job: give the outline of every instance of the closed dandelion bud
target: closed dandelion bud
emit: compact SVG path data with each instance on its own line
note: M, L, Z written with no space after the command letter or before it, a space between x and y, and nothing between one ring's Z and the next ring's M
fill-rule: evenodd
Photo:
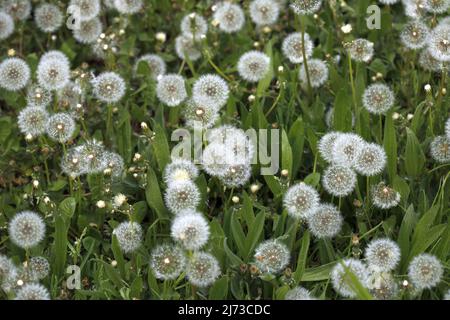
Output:
M191 13L183 17L180 26L182 34L188 36L196 38L194 39L199 39L202 35L206 35L206 34L208 30L208 26L206 20L200 15L195 13Z
M279 5L276 1L270 0L253 0L250 4L249 8L250 16L253 22L258 26L263 26L272 24L276 22L280 13L280 9Z
M385 167L387 159L386 154L383 148L379 145L372 143L365 143L359 151L356 157L354 167L356 171L362 175L369 176L373 176L381 173Z
M185 209L194 209L198 206L200 199L200 193L197 186L193 182L189 180L185 180L174 183L169 184L165 194L165 201L166 205L171 212L175 214L179 213Z
M117 238L119 245L121 249L124 253L130 253L136 251L140 246L142 242L143 233L142 228L138 223L134 222L123 222L114 229L113 233Z
M322 182L323 187L326 191L334 196L341 197L346 196L353 192L356 184L356 173L350 168L345 166L339 165L330 165L325 171L323 175Z
M158 99L162 102L170 107L174 107L178 105L182 102L187 98L187 93L185 87L185 81L183 77L175 74L167 74L159 77L157 86L156 90Z
M76 127L73 118L69 114L65 113L58 113L51 116L48 120L46 124L46 131L49 137L53 140L57 141L61 143L67 142L73 135Z
M238 196L234 196L232 197L232 201L234 204L238 204L240 200Z
M443 275L443 268L441 262L433 255L424 253L414 257L410 263L408 269L408 276L410 280L416 288L420 290L425 289L429 289L436 286L440 282Z
M208 223L201 213L191 209L187 209L182 211L177 215L173 221L171 228L171 235L173 239L181 244L185 249L190 250L197 250L204 246L208 240L210 234L209 227Z
M318 147L319 154L323 157L322 158L328 162L332 162L334 157L333 156L333 150L334 144L336 140L342 133L333 131L327 133L319 140Z
M192 36L188 35L181 35L175 38L175 51L179 58L183 60L187 58L191 61L197 61L202 55L200 49L200 44Z
M83 21L92 19L93 18L97 16L100 12L101 7L100 0L71 0L69 4L75 6L76 8L80 10L79 19Z
M307 289L306 289L302 287L298 286L292 289L287 292L284 299L287 300L316 300Z
M29 106L24 109L19 113L18 120L18 125L21 132L26 135L30 135L36 137L42 135L46 130L46 123L49 118L49 114L47 112L44 108L38 107Z
M122 14L134 14L141 10L143 6L143 4L142 0L114 0L114 4L117 10Z
M198 176L199 172L197 167L189 160L182 158L172 158L172 162L167 165L164 169L164 180L166 184L176 183L189 180L195 180Z
M368 277L368 271L365 265L360 261L356 259L352 258L348 258L343 260L342 262L338 262L332 270L331 275L331 280L333 287L338 293L344 297L354 298L358 295L353 288L352 282L350 277L349 272L353 273L361 283L364 286L366 286ZM344 266L347 268L345 270Z
M156 36L156 39L160 42L164 43L166 41L166 37L167 38L165 33L163 32L157 32L155 38Z
M106 207L106 205L105 201L101 200L99 200L98 202L97 200L96 206L101 209Z
M366 259L369 266L379 271L389 271L394 270L397 266L400 260L401 255L399 246L393 241L387 238L382 238L371 241L368 245L365 252Z
M245 17L244 13L242 9L239 5L231 3L225 1L220 3L214 13L213 17L214 21L217 21L220 30L226 33L233 33L241 30L244 25L245 21Z
M289 263L290 259L290 253L288 247L284 244L276 240L267 240L258 245L255 251L254 260L255 258L255 263L259 270L265 273L274 274L280 273Z
M195 252L192 257L188 260L186 271L186 275L190 283L198 287L207 287L214 283L221 273L219 264L216 258L210 254L205 252Z
M150 266L157 279L166 280L173 280L177 278L185 269L186 265L186 258L184 253L182 249L176 245L166 244L162 244L153 249L152 254L151 252Z
M48 291L45 287L40 284L36 283L29 283L24 285L17 291L16 295L15 300L50 300L50 296Z
M341 31L345 34L347 34L351 32L352 30L353 29L351 24L345 24L347 25L343 25L341 28Z
M297 219L302 218L306 218L316 210L319 204L320 200L318 192L312 187L302 182L290 187L287 191L283 199L283 204L287 211L290 216Z
M333 144L332 151L332 162L341 165L345 166L350 167L354 165L356 160L356 156L358 155L359 151L364 144L364 140L358 135L353 133L344 133L339 135L336 139Z
M400 38L404 46L408 48L413 50L423 48L427 43L430 31L426 24L419 20L413 20L406 24L403 29L400 35Z
M203 75L197 80L195 82L192 89L193 95L193 99L197 104L206 106L215 107L218 109L225 105L228 99L229 93L229 89L227 83L220 77L216 75L212 74L206 74L208 75Z
M269 71L270 66L271 68L270 58L265 54L261 52L257 51L250 51L240 56L237 67L240 76L245 80L249 82L257 82L264 78Z
M17 91L25 87L29 81L31 72L29 67L27 63L23 60L19 58L8 58L0 63L0 87L10 91Z
M61 11L58 6L51 4L45 3L40 5L35 9L34 13L34 17L37 27L41 30L45 32L50 33L55 31L60 28L63 22L63 15Z
M115 103L121 100L124 95L126 90L126 86L125 82L121 76L116 73L112 72L104 72L95 78L92 82L94 95L101 101L108 103Z
M414 115L410 113L411 114L407 114L407 120L409 120L409 121L413 119Z
M285 37L281 46L281 50L284 56L289 59L290 62L295 63L303 63L303 45L305 48L305 53L307 58L311 57L313 51L314 45L310 38L309 34L305 33L305 41L303 44L301 32L296 32L289 34L286 38Z
M38 65L37 72L37 78L39 85L48 90L53 90L62 89L69 82L70 76L70 65L66 59L59 59L55 56L42 56Z
M4 40L6 39L14 32L15 26L13 18L8 13L1 11L0 14L0 40Z
M138 64L142 61L146 62L150 70L152 78L155 80L157 79L159 75L164 75L166 72L166 64L164 60L158 55L154 54L147 54L142 56L136 61L136 62L134 66L134 73L136 73L137 72Z
M430 151L432 158L436 161L440 163L445 163L450 162L450 141L446 135L442 135L434 138L430 146Z
M36 256L38 257L32 257L29 262L29 269L33 275L34 279L41 280L45 278L49 275L50 269L50 265L47 259L41 256Z
M317 88L323 85L328 79L329 72L326 64L324 61L317 59L311 59L308 63L309 76L312 88ZM302 64L300 68L299 75L299 79L304 87L307 83L307 76L304 64Z
M310 230L313 235L320 239L327 238L332 238L336 236L340 231L342 227L343 222L343 218L341 214L337 208L333 205L329 204L320 204L314 212L307 216L307 220L308 224Z
M348 46L349 53L351 58L356 61L359 62L363 62L367 63L368 62L372 59L374 52L374 44L371 42L365 39L356 39L351 42Z
M10 15L16 20L20 20L23 21L27 19L30 15L31 11L31 2L28 0L6 0L1 3L1 9Z
M322 0L295 0L291 2L290 7L294 12L295 14L300 15L309 15L313 14L319 10L321 6L322 2Z
M42 241L45 235L45 225L43 220L37 213L30 211L23 211L16 214L10 222L9 225L9 235L12 242L18 246L22 248L27 249L34 247L40 242Z
M79 28L74 29L73 32L74 39L78 42L82 44L92 44L96 42L103 29L103 26L99 18L96 17L89 20L80 21L80 25Z
M375 114L385 114L394 104L394 94L390 88L386 85L382 84L372 84L364 90L363 99L363 105L370 113Z
M389 209L394 207L398 205L400 201L400 194L395 190L387 186L384 182L380 182L380 183L373 187L371 192L373 204L377 207L381 209Z

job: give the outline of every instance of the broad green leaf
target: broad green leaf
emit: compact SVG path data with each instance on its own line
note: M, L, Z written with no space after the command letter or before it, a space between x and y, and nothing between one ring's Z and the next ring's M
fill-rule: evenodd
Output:
M306 230L302 238L300 250L297 261L297 266L295 271L293 275L294 281L298 284L302 278L305 272L308 252L310 243L310 234L309 230Z

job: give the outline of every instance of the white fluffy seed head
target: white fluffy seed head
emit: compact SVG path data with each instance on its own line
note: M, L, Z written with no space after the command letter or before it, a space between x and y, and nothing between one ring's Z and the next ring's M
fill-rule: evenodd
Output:
M190 13L192 14L185 15L182 20L180 26L182 34L186 36L192 37L200 40L201 36L205 36L208 30L208 26L206 20L200 15L196 13Z
M371 192L373 204L378 208L383 209L389 209L394 207L398 205L400 201L401 197L399 192L388 186L382 181L373 187Z
M76 41L82 44L91 44L95 43L102 32L103 28L102 21L96 17L88 20L80 21L80 27L73 30L73 35Z
M428 43L428 49L431 56L435 59L442 62L446 62L450 61L450 25L443 24L439 25L433 29L430 35Z
M186 209L195 209L198 205L200 201L200 193L195 183L190 180L181 180L176 183L174 182L168 185L165 194L165 203L168 208L172 213L177 214Z
M1 9L14 18L12 19L24 21L25 20L30 16L31 10L31 4L30 0L4 0L1 4Z
M345 297L354 298L357 294L353 287L349 272L353 273L361 283L364 287L366 285L368 277L368 272L367 268L364 263L360 261L353 258L349 258L337 263L332 270L331 275L331 281L334 289L341 295Z
M230 188L234 188L242 186L246 184L249 180L251 176L251 165L247 162L245 158L240 159L235 159L233 162L229 162L226 164L224 172L219 176L220 180L222 181L224 185Z
M333 159L332 162L340 165L350 167L354 165L356 160L356 156L358 155L359 151L364 144L364 140L358 135L353 133L341 133L335 140L333 144L332 151L332 155Z
M404 26L403 30L400 34L400 38L404 46L410 49L419 49L424 47L427 43L430 32L429 28L426 24L419 20L412 20Z
M216 258L210 254L205 252L195 252L189 260L187 264L186 275L190 283L196 286L201 287L207 287L214 283L221 273L219 264Z
M267 55L263 53L258 51L253 50L243 54L239 59L237 67L239 75L245 80L249 82L257 82L263 79L267 74L270 70L271 64L270 59Z
M141 10L143 6L143 4L142 0L114 0L114 4L116 8L120 13L125 14L134 14Z
M362 38L354 40L350 43L350 44L348 48L350 56L352 59L358 62L363 62L367 63L368 62L372 59L374 52L374 44L366 39L360 39Z
M172 158L172 162L167 165L164 169L164 180L166 184L177 183L181 181L194 180L198 177L199 171L197 167L190 160L182 158Z
M442 72L444 68L444 63L441 61L433 57L429 48L427 50L427 48L423 50L422 50L419 57L419 65L425 70L433 72Z
M398 297L399 290L399 286L397 281L394 277L390 272L385 272L377 270L369 265L368 270L369 273L367 281L367 287L369 291L374 298L378 300L392 300Z
M363 96L363 105L370 113L375 114L385 114L388 110L392 108L395 100L393 91L385 84L373 84L365 89Z
M440 282L443 275L443 268L441 262L433 255L424 253L414 257L410 263L408 270L408 274L409 278L415 287L420 290L423 289L429 289L436 286Z
M29 283L24 285L19 289L18 290L16 294L15 300L50 300L50 295L48 291L43 285L36 283Z
M176 245L168 244L162 244L153 249L152 254L151 252L150 266L154 273L157 279L166 280L174 280L185 270L186 264L186 258L184 253L182 249Z
M343 222L343 218L340 212L334 205L330 204L322 204L317 207L315 211L308 215L307 220L309 228L312 234L318 238L331 238L336 236L340 231L342 227Z
M48 118L49 120L49 115L45 109L40 107L29 106L25 108L19 113L18 120L18 125L21 132L25 135L30 135L34 137L42 135L46 130L46 125Z
M290 216L297 219L306 218L316 210L320 202L320 198L318 192L312 187L302 182L290 187L287 191L283 199L283 204L287 211Z
M308 68L311 86L315 88L321 87L328 79L329 73L327 65L325 62L319 59L310 59L308 62ZM299 70L299 79L303 87L306 87L307 83L307 77L306 70L304 64L302 64Z
M0 12L0 40L3 40L7 38L14 32L15 26L13 18L8 13L1 11Z
M79 16L78 18L82 21L89 20L97 16L100 12L101 7L100 6L100 0L71 0L69 4L73 6L79 10Z
M300 32L295 32L290 34L283 40L282 47L282 52L284 56L290 60L290 62L296 64L303 63L303 56L302 49L303 45L302 36ZM314 45L310 38L309 34L305 33L304 38L305 53L307 58L310 58L312 54Z
M178 57L183 60L197 61L202 55L200 49L200 43L193 38L192 36L188 35L183 35L183 34L176 37L175 42L175 51Z
M316 300L307 289L306 289L302 287L298 286L288 291L285 296L285 300Z
M202 166L205 171L212 176L222 176L225 172L226 168L226 164L224 160L227 156L226 149L222 143L209 143L205 148L202 154Z
M62 158L61 163L61 168L64 173L69 176L73 178L75 178L85 173L86 173L85 166L84 168L81 156L80 147L75 147L70 149L69 149L66 155Z
M29 67L27 63L23 60L19 58L9 58L0 63L0 87L10 91L17 91L25 87L29 81L31 72Z
M327 133L323 136L321 138L319 141L318 146L318 150L323 159L327 161L328 162L333 162L334 157L333 156L333 150L334 144L336 140L342 133L333 131Z
M264 26L274 24L277 20L280 12L280 8L278 3L272 0L254 0L250 3L249 10L250 16L252 20L256 25L260 26Z
M197 79L194 84L192 89L194 102L200 105L214 107L218 109L225 105L228 99L229 93L229 89L227 83L221 77L214 74L206 74Z
M156 80L160 75L164 75L166 72L166 64L164 60L158 55L154 54L148 54L141 56L136 62L134 68L134 72L136 73L138 66L138 64L142 61L146 62L147 63L151 73L152 78Z
M114 72L104 72L92 80L93 90L95 96L100 100L107 103L116 103L122 99L125 94L126 88L125 82L121 76Z
M45 224L42 218L36 213L32 211L23 211L16 214L10 222L9 225L9 235L12 242L16 245L22 248L26 249L34 247L40 242L42 241L45 235Z
M26 98L28 107L29 106L33 106L37 107L44 108L49 105L52 100L52 93L38 84L31 84L27 89L27 94Z
M379 271L389 271L394 270L397 266L400 260L401 254L400 249L397 243L387 238L381 238L379 239L373 240L368 244L366 249L365 254L367 260L367 264L371 267Z
M74 119L70 115L66 113L58 113L49 117L46 124L46 131L48 136L53 140L57 141L61 143L67 142L73 135L75 131L76 127Z
M357 154L354 165L355 170L362 175L369 176L380 174L383 170L385 168L387 159L386 154L384 150L380 145L373 143L364 143Z
M254 260L255 258L255 264L261 272L265 273L274 274L280 273L289 263L290 259L290 253L288 247L284 244L277 240L267 240L258 245L255 251Z
M108 159L105 155L107 154L102 143L103 142L94 139L88 140L83 144L77 147L78 159L83 173L99 173L108 167Z
M355 172L349 167L335 164L331 164L325 171L323 175L322 182L323 187L326 191L334 196L341 197L346 196L352 193L355 187L357 177Z
M41 61L54 59L55 60L60 60L64 61L64 63L70 66L70 61L66 54L65 55L62 51L56 50L51 50L49 51L48 51L41 56Z
M441 163L445 163L450 162L450 140L446 135L442 135L434 138L430 145L430 153L433 159L438 162Z
M171 228L171 235L174 240L182 245L185 249L190 250L198 250L202 248L207 242L210 234L209 227L208 223L202 214L192 209L187 209L180 212L174 219Z
M45 58L41 57L37 70L37 78L39 85L48 90L56 90L64 88L70 80L70 64L66 60L53 57L46 56Z
M310 15L315 13L320 9L322 2L322 0L295 0L291 2L290 7L297 15Z
M143 234L142 227L138 223L134 222L122 222L114 229L113 233L116 237L119 245L121 249L124 253L130 253L136 251L140 246L142 242Z
M29 269L35 279L40 280L44 279L45 278L49 275L50 269L50 265L47 259L41 256L35 256L37 257L32 257L29 262Z
M35 22L38 28L44 32L49 33L53 32L60 28L63 22L63 15L61 11L58 6L52 4L44 3L35 8L34 15Z
M439 14L445 13L450 7L450 1L448 0L425 0L424 9L430 13Z
M185 124L188 128L195 129L204 129L211 128L215 124L219 117L219 112L216 106L198 104L192 99L188 99L185 104L182 111L184 118L186 122Z
M104 161L106 164L106 168L111 170L111 176L114 178L120 178L122 175L124 167L124 161L121 155L117 153L113 152L106 151L103 156L104 157Z
M12 260L6 256L1 254L0 255L0 283L1 285L4 281L4 280L8 278L13 271L15 270L15 266Z
M185 80L182 76L175 74L169 74L159 77L156 90L158 99L162 102L170 107L174 107L177 106L187 98L187 94L185 86Z
M213 16L214 20L218 21L219 25L218 25L220 30L226 33L232 33L237 32L242 29L245 23L245 17L244 13L242 9L239 5L224 1L218 5L218 7Z

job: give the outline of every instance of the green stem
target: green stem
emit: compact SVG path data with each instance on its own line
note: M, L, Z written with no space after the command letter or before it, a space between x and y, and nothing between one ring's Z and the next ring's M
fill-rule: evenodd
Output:
M300 23L302 42L302 52L303 62L307 79L308 90L311 101L312 103L313 94L309 71L307 58L305 44L305 27L302 21L301 16L299 19Z
M357 99L356 94L356 90L353 75L353 71L351 57L349 52L347 55L348 56L348 60L349 74L352 92L352 97L354 106L354 110L356 123L356 128L358 129L359 127L359 113ZM358 131L357 129L358 133L359 133L359 129Z

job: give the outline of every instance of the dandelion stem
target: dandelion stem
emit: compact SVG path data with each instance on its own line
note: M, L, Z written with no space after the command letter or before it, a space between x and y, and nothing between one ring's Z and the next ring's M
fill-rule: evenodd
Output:
M348 62L349 74L352 92L352 97L354 106L354 110L356 121L356 125L358 129L359 126L359 113L356 95L355 82L354 84L353 72L352 63L350 53L347 53L348 58ZM359 129L358 132L360 131Z
M302 40L302 44L301 48L302 50L303 62L307 79L308 89L309 95L312 101L313 95L309 71L307 58L305 44L305 27L302 21L301 17L299 18L300 24L301 34Z
M109 104L107 106L107 116L106 133L107 135L110 140L112 139L112 106L113 105Z

